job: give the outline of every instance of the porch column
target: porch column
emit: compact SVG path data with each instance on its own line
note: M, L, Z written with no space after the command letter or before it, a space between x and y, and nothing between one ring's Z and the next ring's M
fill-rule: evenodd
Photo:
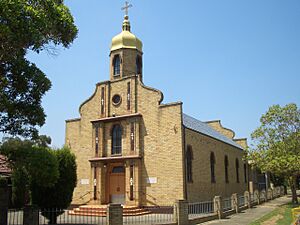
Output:
M141 155L140 154L140 147L141 149L140 142L140 121L141 120L137 119L135 121L135 152L134 150L135 154Z
M105 146L105 125L104 123L100 123L99 126L99 155L100 157L104 157L108 155L107 154Z
M100 196L99 196L101 204L103 204L107 203L106 198L106 181L107 169L107 165L105 164L101 164L101 166L99 168L99 186Z
M141 172L141 160L137 160L135 163L134 178L135 183L134 184L134 193L135 201L138 206L141 206L141 196L142 198L141 191L141 180L142 182L141 175L142 177Z

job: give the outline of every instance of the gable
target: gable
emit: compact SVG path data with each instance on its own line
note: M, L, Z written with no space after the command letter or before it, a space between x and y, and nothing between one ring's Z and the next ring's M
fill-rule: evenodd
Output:
M234 141L230 139L224 135L218 132L211 127L207 124L192 117L186 114L183 114L183 126L187 128L195 131L213 138L228 144L238 148L242 150L244 150L243 147L238 144Z

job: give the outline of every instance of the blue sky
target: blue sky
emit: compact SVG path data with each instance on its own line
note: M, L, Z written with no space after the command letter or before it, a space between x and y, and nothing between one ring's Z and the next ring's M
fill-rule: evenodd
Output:
M237 138L245 137L249 138L251 133L259 124L259 118L273 104L284 104L295 102L300 107L300 0L253 0L249 1L233 0L195 0L183 1L159 0L144 1L132 0L133 7L129 13L133 33L144 42L144 81L146 85L160 89L165 95L164 103L178 101L183 101L184 112L203 121L221 119L224 126L235 130ZM109 53L111 38L120 32L124 13L119 9L124 5L124 1L116 0L93 0L83 1L65 0L75 18L75 22L79 29L78 37L69 49L58 49L58 56L52 56L45 53L38 54L29 53L28 58L37 64L51 79L53 86L43 99L43 104L47 117L46 124L40 129L41 133L51 136L55 147L60 147L64 144L65 120L79 117L78 109L80 104L93 93L97 82L109 79Z

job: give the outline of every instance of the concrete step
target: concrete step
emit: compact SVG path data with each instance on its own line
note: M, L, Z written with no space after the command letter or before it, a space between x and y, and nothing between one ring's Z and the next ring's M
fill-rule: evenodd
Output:
M106 216L107 208L107 206L91 205L86 205L82 206L77 207L79 208L75 208L72 210L68 211L69 215L88 216ZM144 208L142 208L135 206L124 206L123 209L123 216L135 216L146 215L150 213L152 212Z

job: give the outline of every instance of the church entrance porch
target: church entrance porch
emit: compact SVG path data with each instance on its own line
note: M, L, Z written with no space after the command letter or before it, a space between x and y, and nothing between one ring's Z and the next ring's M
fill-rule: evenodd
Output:
M108 180L109 181L107 187L106 187L108 195L109 203L114 203L125 204L125 169L124 165L120 164L111 164L109 168L107 181Z
M141 204L140 182L141 182L140 175L141 177L141 157L135 155L133 156L121 156L94 158L89 160L91 163L91 167L94 172L91 174L94 174L94 188L93 186L94 199L93 204L105 205L111 203L116 203L125 205L130 206L140 206Z

